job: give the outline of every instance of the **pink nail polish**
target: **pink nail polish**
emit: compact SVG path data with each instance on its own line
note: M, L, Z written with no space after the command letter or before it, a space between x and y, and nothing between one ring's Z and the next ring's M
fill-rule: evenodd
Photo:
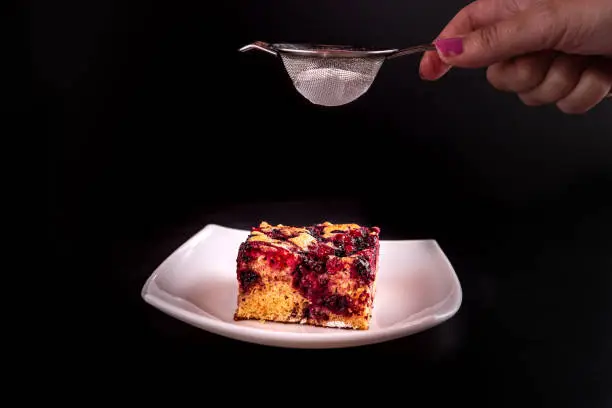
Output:
M442 55L447 56L455 56L463 53L463 40L460 38L449 38L445 39L439 39L434 41L434 44Z

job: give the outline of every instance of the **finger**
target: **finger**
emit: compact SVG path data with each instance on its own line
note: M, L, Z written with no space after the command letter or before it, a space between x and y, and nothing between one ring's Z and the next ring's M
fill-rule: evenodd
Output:
M518 57L512 60L495 64L487 69L487 79L497 89L508 92L522 93L527 92L539 86L545 78L554 57L553 52L540 52Z
M608 61L599 61L599 63L595 63L584 70L576 87L564 98L557 102L558 108L565 113L572 114L581 114L587 112L608 96L612 88L612 64Z
M531 91L520 93L519 97L526 105L533 106L555 103L569 95L572 90L576 87L587 64L588 58L581 56L571 56L566 54L560 53L555 58L547 72L545 77L541 84Z
M481 28L462 37L437 40L436 45L444 61L449 65L470 68L484 67L525 54L548 49L555 49L564 33L565 20L556 9L547 2L543 2L538 5L517 14L512 17Z
M419 71L420 77L423 79L432 81L438 79L447 73L450 68L450 65L443 63L437 53L433 51L428 51L424 53L424 54L420 62Z
M450 66L442 62L442 60L433 51L433 55L426 55L432 53L428 51L421 60L419 68L419 74L422 79L431 81L436 80L440 78L444 75L450 70Z
M499 6L498 0L478 0L469 4L459 11L451 21L446 26L439 35L438 38L448 38L469 33L484 26L492 24L506 16L507 12L505 8ZM420 74L423 79L432 80L438 79L446 73L450 69L450 65L443 62L437 52L433 51L427 51L423 56L420 66Z

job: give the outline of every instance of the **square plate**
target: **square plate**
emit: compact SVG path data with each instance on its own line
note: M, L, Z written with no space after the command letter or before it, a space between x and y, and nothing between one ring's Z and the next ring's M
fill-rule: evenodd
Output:
M443 322L451 317L459 310L462 299L462 289L453 268L435 240L411 240L395 241L381 240L379 268L377 279L377 291L373 307L373 316L369 330L353 330L315 327L303 325L252 321L234 321L238 286L236 275L236 258L239 245L247 238L249 231L209 224L175 251L153 273L143 287L142 296L146 302L173 317L207 331L238 340L270 346L301 348L330 348L347 347L378 343L405 336L430 328Z

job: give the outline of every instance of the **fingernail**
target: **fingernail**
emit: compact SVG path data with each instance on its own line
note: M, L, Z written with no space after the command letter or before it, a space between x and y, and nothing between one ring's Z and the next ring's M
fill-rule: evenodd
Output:
M448 38L446 39L439 39L434 41L434 45L435 45L440 53L444 56L455 56L463 53L463 42L461 38Z

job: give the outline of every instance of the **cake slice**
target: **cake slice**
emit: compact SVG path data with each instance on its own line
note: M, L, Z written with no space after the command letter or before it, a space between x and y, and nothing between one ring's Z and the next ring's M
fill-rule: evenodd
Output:
M239 247L237 261L238 298L234 320L246 320L250 319L331 327L365 330L369 329L374 298L379 255L379 227L365 227L355 224L332 224L328 222L312 226L302 227L279 225L273 226L263 221L258 227L253 227L249 236Z

